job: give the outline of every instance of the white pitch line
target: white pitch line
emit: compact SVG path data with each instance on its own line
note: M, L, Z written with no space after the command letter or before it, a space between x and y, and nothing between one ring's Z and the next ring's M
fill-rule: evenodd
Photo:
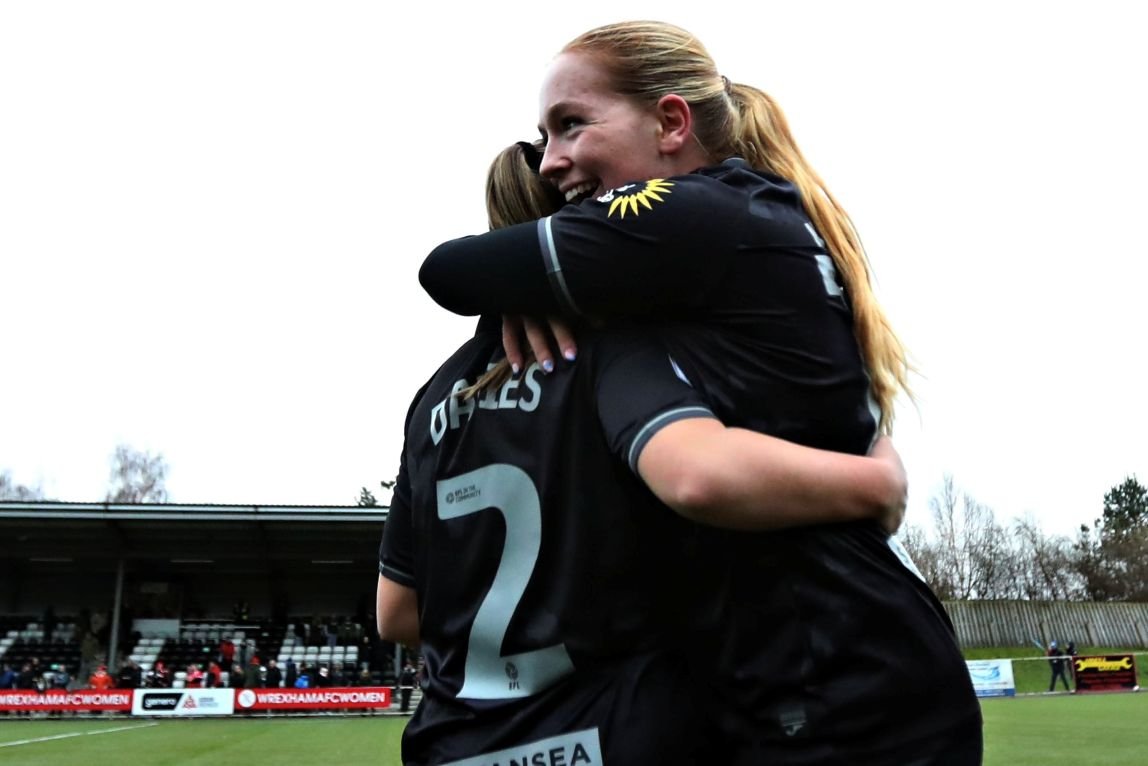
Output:
M144 728L158 725L157 721L130 726L119 727L94 731L82 732L76 732L4 743L0 743L0 748L68 738L80 736L102 734Z

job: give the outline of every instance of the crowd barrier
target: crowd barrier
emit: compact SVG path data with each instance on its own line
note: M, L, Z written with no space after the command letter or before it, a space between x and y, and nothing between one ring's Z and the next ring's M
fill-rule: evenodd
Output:
M330 687L326 688L194 689L83 690L74 691L52 690L40 693L20 690L0 691L0 712L14 713L37 712L115 712L146 717L179 716L222 716L257 711L297 712L341 710L382 710L391 707L391 689L387 687Z

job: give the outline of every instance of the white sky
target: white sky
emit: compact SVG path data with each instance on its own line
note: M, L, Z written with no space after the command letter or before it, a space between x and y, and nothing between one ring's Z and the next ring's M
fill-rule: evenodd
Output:
M604 4L356 2L149 1L0 3L0 403L0 470L58 500L99 501L108 486L109 457L118 442L165 455L172 501L259 504L353 504L361 487L395 476L408 399L471 330L474 320L444 314L418 288L416 269L434 244L485 228L482 189L486 165L502 145L535 136L538 86L546 63L565 41L593 25L628 18L657 18L683 25L701 37L727 77L769 90L783 105L806 155L852 213L870 252L887 310L927 376L917 382L921 416L904 409L896 440L912 476L911 519L920 522L944 472L1005 519L1032 512L1047 531L1067 533L1098 515L1104 492L1131 473L1148 480L1143 291L1148 270L1142 227L1148 159L1143 99L1148 47L1127 3L960 2L620 2Z

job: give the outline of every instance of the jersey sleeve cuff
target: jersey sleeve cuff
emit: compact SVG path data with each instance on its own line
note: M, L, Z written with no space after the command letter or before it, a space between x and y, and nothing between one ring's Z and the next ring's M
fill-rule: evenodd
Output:
M380 562L379 571L380 575L401 585L412 588L416 586L415 579L413 575L382 562Z
M638 473L638 461L641 453L652 437L662 429L675 422L686 419L699 418L717 419L710 409L700 406L688 406L663 412L646 423L639 431L632 441L628 454L628 463L632 471L636 474Z

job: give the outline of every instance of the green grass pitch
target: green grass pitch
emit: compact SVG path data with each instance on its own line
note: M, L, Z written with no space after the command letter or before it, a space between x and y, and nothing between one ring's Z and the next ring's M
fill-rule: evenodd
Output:
M90 766L312 766L319 764L399 766L399 739L408 718L395 716L349 717L323 716L302 718L167 719L109 718L102 720L89 718L21 720L0 717L0 764L16 766L55 766L77 762Z
M22 720L0 717L0 764L31 766L83 763L87 766L254 766L260 764L312 766L316 764L399 766L399 739L407 718L387 716L341 718L332 716L307 718L183 719L82 718ZM1089 764L1140 766L1148 761L1148 693L1032 696L983 700L987 766L1085 766Z

